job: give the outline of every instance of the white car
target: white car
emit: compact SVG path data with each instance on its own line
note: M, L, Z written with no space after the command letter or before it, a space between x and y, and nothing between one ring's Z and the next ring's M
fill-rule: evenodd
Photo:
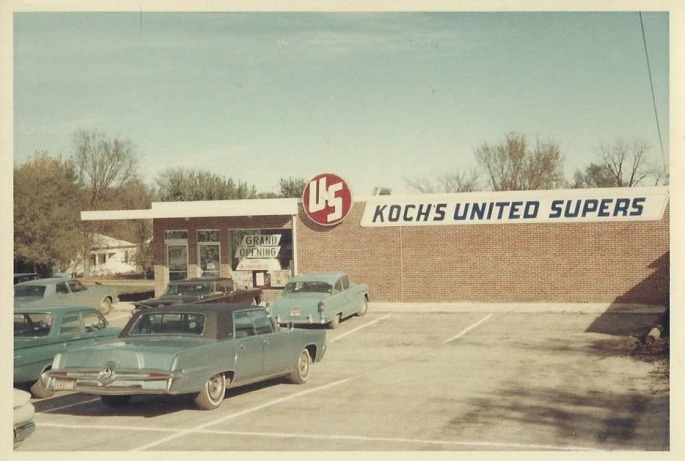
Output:
M35 413L35 409L33 405L30 401L31 397L30 393L17 389L13 389L13 422L14 444L14 448L20 445L22 441L31 435L35 429L35 425L33 421L33 417Z

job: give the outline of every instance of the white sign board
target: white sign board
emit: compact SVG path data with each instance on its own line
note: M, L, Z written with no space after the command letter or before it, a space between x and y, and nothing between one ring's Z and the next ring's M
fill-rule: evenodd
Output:
M648 220L660 220L668 202L669 195L667 186L638 188L584 189L562 190L525 191L421 195L397 197L391 195L375 197L367 201L361 223L363 227L497 224L530 223L560 223L605 222Z

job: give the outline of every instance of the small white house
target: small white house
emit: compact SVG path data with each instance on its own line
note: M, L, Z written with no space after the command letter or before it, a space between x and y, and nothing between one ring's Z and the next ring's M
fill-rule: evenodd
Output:
M136 244L101 234L94 234L93 246L89 254L90 260L89 276L97 276L129 273L137 271L136 256L138 249ZM70 267L70 272L78 274L84 274L83 262L79 262Z

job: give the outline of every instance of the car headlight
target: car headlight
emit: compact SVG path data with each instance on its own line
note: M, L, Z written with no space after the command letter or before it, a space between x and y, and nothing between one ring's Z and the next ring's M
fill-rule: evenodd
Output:
M317 306L319 312L322 313L323 313L325 309L325 305L323 301L320 301Z

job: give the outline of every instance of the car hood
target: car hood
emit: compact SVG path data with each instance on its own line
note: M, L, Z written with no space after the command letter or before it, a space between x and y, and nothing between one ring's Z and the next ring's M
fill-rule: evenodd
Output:
M203 338L183 337L143 337L139 338L125 338L85 348L78 348L69 350L60 356L57 368L62 369L100 369L106 364L112 363L119 369L145 369L170 370L177 353L185 349L205 343L209 340Z

